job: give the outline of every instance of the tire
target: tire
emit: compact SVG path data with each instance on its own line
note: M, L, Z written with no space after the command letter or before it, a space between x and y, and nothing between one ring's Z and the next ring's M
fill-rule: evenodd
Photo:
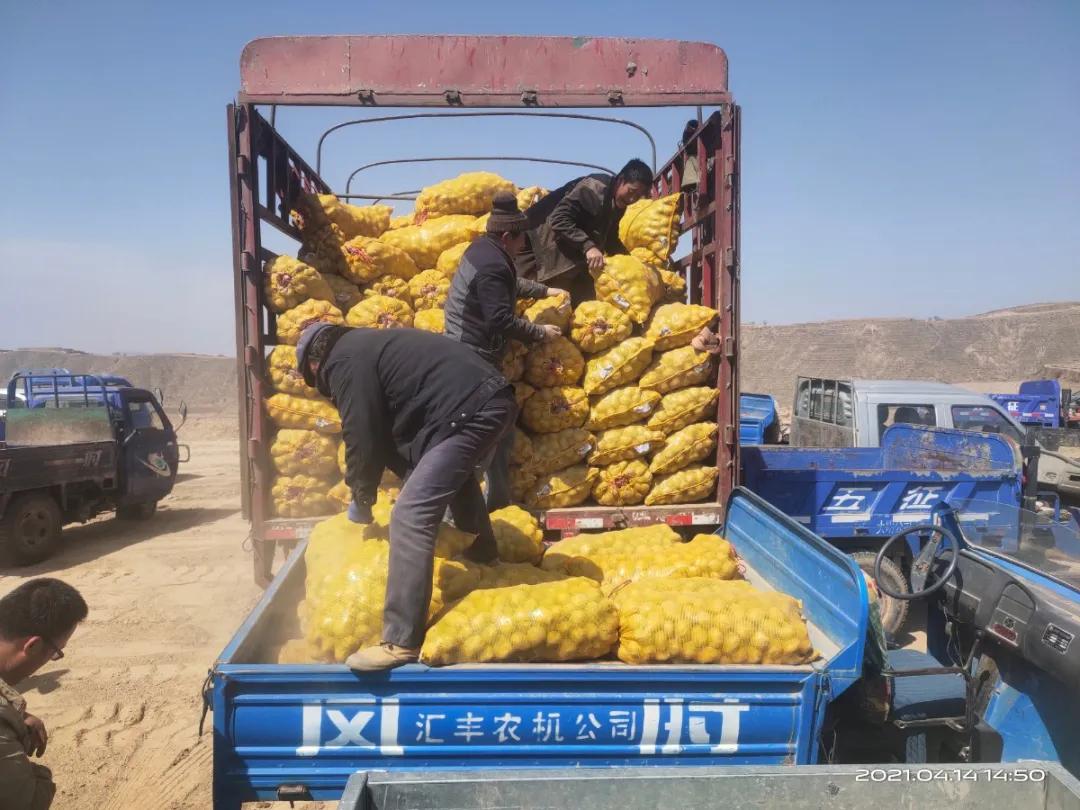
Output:
M908 601L894 599L880 593L881 620L884 631L891 635L897 634L902 628L907 618L909 606ZM911 593L910 585L901 568L893 559L887 558L882 561L881 572L891 590L901 593ZM872 579L874 575L874 563L877 555L874 551L855 552L851 555L862 570Z
M118 520L135 521L147 520L153 517L156 512L157 502L143 502L145 503L132 504L118 507L116 513Z
M59 506L51 496L41 493L28 493L16 497L10 502L0 523L0 547L16 565L30 565L46 559L54 553L60 541L63 519Z

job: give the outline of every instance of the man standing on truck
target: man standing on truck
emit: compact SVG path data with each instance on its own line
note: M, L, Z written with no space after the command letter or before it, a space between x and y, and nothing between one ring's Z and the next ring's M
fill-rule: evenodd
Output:
M569 290L574 304L595 297L590 270L598 270L603 267L605 255L628 253L618 237L618 224L625 209L648 193L654 176L648 165L639 159L631 159L617 175L595 174L575 179L542 198L525 212L529 222L528 240L517 261L519 275L545 283L550 279Z
M385 468L406 479L391 516L389 569L384 607L382 644L354 652L345 662L357 671L382 670L418 660L431 597L435 539L447 506L458 528L477 536L465 555L476 562L494 562L498 549L475 471L511 427L516 410L512 386L490 364L465 345L422 330L356 329L320 323L307 327L297 344L297 365L306 382L331 399L340 413L346 457L346 481L353 495L348 517L358 523L370 523L378 485Z
M51 805L55 792L51 772L47 767L30 761L30 756L41 757L46 750L48 735L43 721L26 711L26 702L13 687L49 662L60 660L64 655L64 649L78 624L88 615L87 605L77 590L58 579L39 578L27 581L0 599L0 807L4 810L44 810Z
M526 344L552 340L562 334L558 326L537 325L515 314L515 305L518 298L540 298L561 295L564 291L538 282L517 277L513 259L523 249L528 219L519 211L515 195L506 191L495 194L485 235L473 242L465 252L454 275L445 309L446 335L466 345L498 369L509 339L516 339ZM487 504L490 511L510 505L509 458L513 441L513 431L507 431L495 451L487 471Z

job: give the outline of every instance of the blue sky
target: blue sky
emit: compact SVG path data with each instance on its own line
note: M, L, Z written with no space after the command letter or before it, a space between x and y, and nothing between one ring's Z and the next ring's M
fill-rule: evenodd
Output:
M0 125L6 192L0 199L0 270L6 312L0 322L0 347L60 345L88 350L232 353L233 322L224 107L238 87L238 57L245 42L258 36L315 33L491 33L650 36L713 41L728 51L733 92L743 109L743 319L776 323L873 316L958 316L1035 301L1080 299L1080 3L1071 2L741 3L456 3L140 2L4 3L0 12ZM642 149L643 141L598 127L553 128L528 123L410 127L344 134L327 151L327 178L336 188L360 162L426 154L533 154L617 166ZM278 116L282 128L301 151L312 156L318 131L356 110L287 111ZM654 131L664 161L682 129L683 110L627 112ZM365 188L393 192L423 181L417 171L379 170L364 176ZM553 185L572 176L565 170L504 165L494 167L518 182ZM455 165L432 169L431 179L467 168Z

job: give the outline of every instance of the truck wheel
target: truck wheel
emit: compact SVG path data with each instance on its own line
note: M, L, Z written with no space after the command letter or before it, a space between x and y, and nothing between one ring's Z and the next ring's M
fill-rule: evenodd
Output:
M891 635L897 634L903 626L907 617L909 605L908 601L894 599L881 593L880 598L881 619L884 631ZM881 575L886 579L888 587L898 593L910 593L910 586L900 566L893 559L884 559L881 568ZM876 554L873 550L851 554L857 563L872 581Z
M117 507L117 517L122 520L147 520L153 517L156 512L157 502L141 503Z
M33 493L15 497L7 508L4 518L0 522L0 550L5 551L16 565L29 565L46 559L54 552L60 540L62 525L62 514L56 501L50 495Z

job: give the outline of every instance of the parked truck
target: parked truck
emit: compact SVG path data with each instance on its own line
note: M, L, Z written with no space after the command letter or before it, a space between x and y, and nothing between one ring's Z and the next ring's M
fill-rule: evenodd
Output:
M63 524L87 521L100 514L114 510L119 518L141 520L153 517L158 502L172 490L184 446L178 444L176 432L153 392L133 387L120 378L105 379L92 375L76 375L65 371L43 375L15 373L7 387L6 437L0 445L0 551L17 564L30 564L45 559L57 549ZM186 406L181 404L182 420L186 415Z

